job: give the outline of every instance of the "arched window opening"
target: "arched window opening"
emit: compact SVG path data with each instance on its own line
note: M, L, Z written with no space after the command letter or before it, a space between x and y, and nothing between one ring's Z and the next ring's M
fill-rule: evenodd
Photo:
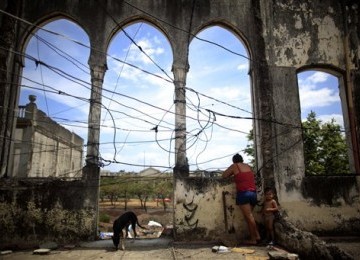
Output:
M172 75L171 71L172 61L172 52L169 43L165 37L158 29L144 22L137 22L119 31L113 38L108 49L108 70L105 76L104 83L100 152L104 162L104 171L113 172L140 172L150 167L162 172L172 171L174 165L173 151L174 143L174 111Z
M108 232L106 226L111 216L114 222L114 217L119 213L119 209L148 212L151 208L153 221L159 221L156 211L161 213L162 222L172 221L173 217L172 204L173 196L173 181L172 170L174 166L174 110L174 87L172 81L171 67L173 58L171 48L166 38L158 29L144 22L136 22L119 31L112 39L107 52L107 61L108 69L104 78L102 102L100 144L100 155L104 166L101 170L100 199L99 203L100 229L100 234ZM139 238L146 236L139 230L138 234ZM108 208L110 204L114 210Z
M351 142L347 114L347 105L344 91L341 83L338 78L328 73L321 71L310 70L298 74L298 81L303 131L305 170L305 175L341 175L354 173L352 161L352 157Z
M87 136L87 124L89 109L89 99L91 86L89 69L87 63L90 51L86 46L90 46L88 36L77 24L65 19L59 19L48 23L38 30L33 32L25 49L24 62L24 68L22 73L20 90L18 102L19 110L15 134L13 160L13 176L22 177L81 177L84 163L83 157Z
M220 26L212 26L200 32L192 41L190 45L189 56L190 69L187 80L187 153L191 175L193 176L212 177L219 176L223 170L231 164L231 158L235 153L239 153L244 157L244 161L254 165L254 150L252 140L253 117L251 99L249 69L249 60L243 44L234 34ZM205 39L206 41L199 40L198 38Z

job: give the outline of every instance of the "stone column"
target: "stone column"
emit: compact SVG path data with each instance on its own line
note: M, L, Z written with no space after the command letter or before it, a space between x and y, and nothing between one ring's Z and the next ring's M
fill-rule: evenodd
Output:
M13 157L12 149L14 144L13 139L16 122L16 117L17 99L19 88L17 85L19 81L19 70L21 65L19 61L20 60L12 51L17 50L17 35L19 28L19 22L15 19L7 15L1 14L0 25L0 105L0 177L7 177L12 175L11 168ZM7 0L5 4L1 4L1 8L7 12L19 16L21 9L22 1Z
M84 172L85 178L99 178L99 147L100 129L101 113L102 91L103 80L107 67L105 62L99 64L98 62L94 62L94 58L90 58L91 80L91 92L89 113L88 122L88 136L87 145L86 166L87 170ZM104 61L107 58L103 57Z
M189 167L186 155L186 93L185 89L186 81L186 76L189 69L189 65L177 65L173 64L172 71L174 75L175 95L175 101L174 99L175 107L175 162L174 173L175 177L185 177L189 176Z

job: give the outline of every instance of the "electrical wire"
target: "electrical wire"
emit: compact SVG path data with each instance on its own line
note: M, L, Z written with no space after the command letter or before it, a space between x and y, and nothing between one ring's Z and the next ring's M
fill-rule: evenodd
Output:
M227 118L228 117L232 118L245 119L255 119L253 118L249 118L251 117L245 118L246 117L241 117L226 115ZM205 110L209 112L209 113L211 112L215 115L213 116L218 115L225 116L224 114L221 114L217 112L209 110ZM284 123L280 123L280 122L273 121L272 123L273 123L283 124L284 126ZM252 113L248 111L247 111L245 112ZM71 75L67 75L66 74L64 75L69 76ZM201 133L201 129L200 132L198 133ZM290 125L287 126L290 127ZM260 119L263 120L265 119ZM196 93L198 93L197 91Z

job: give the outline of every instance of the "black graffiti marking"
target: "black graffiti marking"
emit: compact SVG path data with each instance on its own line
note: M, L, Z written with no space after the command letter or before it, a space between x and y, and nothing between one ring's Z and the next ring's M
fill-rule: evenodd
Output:
M192 219L195 214L196 211L194 211L196 210L192 211L190 215L185 215L185 219L187 222Z
M191 202L187 204L183 203L183 207L189 212L190 212L190 215L185 215L185 220L189 227L194 229L197 228L198 223L199 219L197 219L192 225L190 222L191 219L193 218L198 207L198 205L194 204L193 203L193 199ZM190 206L192 207L189 207Z
M230 214L232 215L234 210L235 210L233 206L233 205L230 206L226 208L230 211Z
M198 219L194 222L196 223L190 224L187 220L187 222L189 226L190 227L194 229L197 228L198 222L199 220Z
M192 209L187 206L194 204L193 203L193 202L190 203L186 205L187 204L183 203L183 207L188 211L192 212L196 210L198 206L199 205L195 205Z

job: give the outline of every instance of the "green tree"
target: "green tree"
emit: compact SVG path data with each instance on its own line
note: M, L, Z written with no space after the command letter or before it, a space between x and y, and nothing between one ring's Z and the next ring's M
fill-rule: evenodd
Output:
M136 177L138 178L134 178L134 182L132 185L134 194L139 198L141 206L145 211L146 212L147 212L147 208L146 203L150 195L152 194L153 190L153 184L150 180L143 177Z
M169 198L172 199L173 189L173 184L170 178L166 178L162 180L157 180L154 187L154 191L156 198L161 198L164 209L164 211L166 211L167 205L165 199L165 198Z
M127 175L122 175L118 177L117 178L119 192L124 200L124 209L126 212L127 208L129 199L130 199L134 192L133 188L131 184L132 183L132 179L131 176Z
M319 173L321 173L325 171L324 165L321 164L319 149L320 149L321 135L322 134L321 129L321 120L316 119L316 113L312 111L307 115L307 120L302 123L303 129L303 139L304 151L305 169L305 173L312 175Z
M303 140L305 169L305 174L310 175L320 175L325 174L329 175L350 173L347 143L344 135L341 131L340 127L333 118L330 122L324 123L320 120L316 118L316 113L312 110L308 115L306 121L302 122L303 132ZM253 130L251 130L247 136L249 142L244 151L249 157L253 158L250 163L253 167L255 164L255 155Z
M254 140L254 135L253 130L252 128L247 136L248 142L248 143L245 149L244 148L244 153L248 155L251 159L251 162L250 160L249 164L253 169L255 166L255 157Z
M304 155L305 163L305 173L309 175L313 175L326 174L330 175L335 174L343 174L349 172L349 160L347 152L347 146L345 137L342 133L339 125L333 119L329 122L322 124L322 121L317 119L315 112L311 111L308 116L307 119L303 124Z
M325 123L322 127L322 138L320 142L319 158L321 159L322 164L323 164L327 174L342 174L350 172L349 165L349 159L348 157L346 141L343 134L341 132L340 126L336 124L334 119L332 119L331 122Z
M100 187L100 194L110 200L111 205L115 207L115 203L121 194L117 184L114 179L106 179L102 178L101 180Z

